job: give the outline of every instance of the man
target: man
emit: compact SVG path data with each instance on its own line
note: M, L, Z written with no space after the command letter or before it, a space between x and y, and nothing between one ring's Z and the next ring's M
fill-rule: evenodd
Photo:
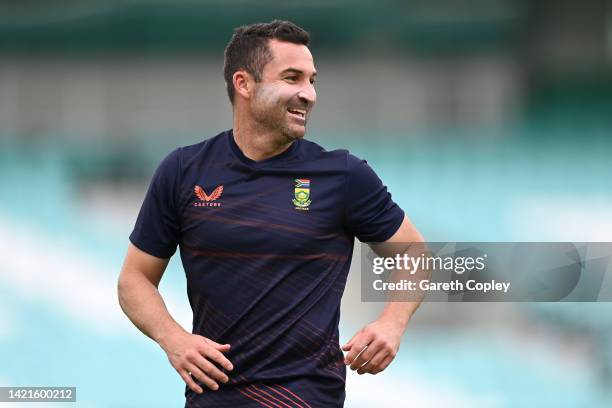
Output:
M423 240L368 165L345 151L328 151L303 139L316 96L314 84L316 75L307 32L287 21L239 27L225 49L224 74L233 111L233 129L197 144L176 149L163 160L153 178L137 220L119 280L119 299L124 312L141 331L157 342L186 384L186 407L342 407L345 396L345 363L358 372L375 374L387 368L398 350L401 336L418 302L388 303L380 317L357 333L340 350L338 328L340 303L350 264L355 236L366 242L411 242ZM193 312L193 333L187 332L171 318L157 289L167 264L178 244L187 279L188 296Z

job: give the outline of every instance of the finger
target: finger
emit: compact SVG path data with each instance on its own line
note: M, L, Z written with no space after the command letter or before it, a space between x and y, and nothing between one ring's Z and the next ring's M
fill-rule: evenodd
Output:
M200 355L192 362L195 364L203 371L209 376L214 379L224 383L227 383L229 380L228 376L213 364Z
M210 389L214 390L218 390L219 386L216 382L203 372L200 368L193 364L187 364L186 367L189 372L202 383Z
M376 374L385 370L393 360L395 358L391 355L388 355L379 366L378 369L374 370L373 370L372 374Z
M355 342L358 338L358 335L362 333L360 332L359 332L348 341L343 347L344 350L348 352L345 357L344 362L345 364L349 364L355 356L361 350L357 350L355 346Z
M210 359L214 361L224 368L229 371L233 370L233 365L221 352L214 348L210 347L201 350L201 354L205 357Z
M346 359L346 364L351 366L350 368L354 369L353 365L358 357L366 350L367 346L367 345L363 346L359 344L355 344L351 349L351 351L347 354Z
M355 334L349 341L342 346L342 348L344 351L348 351L351 347L355 338L357 337L357 334Z
M388 355L386 351L382 349L357 370L357 373L361 375L368 372L374 374L378 370L380 365Z
M394 359L394 356L392 355L388 355L381 365L381 371L387 368Z
M222 344L214 341L210 339L206 338L206 341L211 345L217 349L224 352L228 351L231 347L231 345L229 344Z
M179 374L190 389L198 394L200 394L204 392L204 390L198 385L196 383L191 377L186 370L182 369L181 370L177 370Z
M345 358L345 364L351 364L353 361L363 350L373 339L373 334L361 334L354 342L349 352Z
M371 342L366 348L363 352L359 354L351 364L350 367L353 371L354 370L358 369L366 363L378 353L382 348L382 344L379 342Z

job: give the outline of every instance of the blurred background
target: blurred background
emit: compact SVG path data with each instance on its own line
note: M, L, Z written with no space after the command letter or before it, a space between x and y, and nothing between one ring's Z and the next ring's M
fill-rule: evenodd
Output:
M182 382L159 347L131 325L116 303L116 281L136 216L154 168L173 147L199 142L231 127L231 110L222 78L223 50L235 26L277 18L292 20L310 32L318 75L318 101L306 136L330 149L343 147L368 160L423 235L430 241L612 241L612 2L603 0L350 0L296 2L192 0L2 1L0 12L0 386L77 386L78 407L179 407L184 403ZM603 407L612 405L612 306L608 303L424 303L409 325L396 361L378 376L348 375L346 407ZM359 268L355 261L343 300L341 342L378 315L382 305L360 301ZM191 312L187 303L184 272L175 256L159 287L172 314L190 331Z

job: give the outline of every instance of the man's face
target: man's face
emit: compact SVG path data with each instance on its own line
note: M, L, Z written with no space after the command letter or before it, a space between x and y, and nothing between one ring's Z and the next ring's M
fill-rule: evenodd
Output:
M254 93L250 106L254 120L269 129L282 135L289 141L301 138L305 135L306 124L316 100L316 92L314 86L316 73L312 55L306 46L274 40L270 40L268 44L273 56L272 60L265 65L262 74L262 80L255 84Z

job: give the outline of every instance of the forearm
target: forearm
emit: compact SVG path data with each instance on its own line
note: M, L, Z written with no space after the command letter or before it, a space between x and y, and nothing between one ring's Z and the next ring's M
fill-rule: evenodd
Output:
M421 302L420 301L406 302L390 301L385 304L385 306L383 310L378 319L387 320L394 323L399 326L405 329L410 319L415 312L418 308Z
M178 331L185 331L172 317L168 311L161 295L156 286L147 279L144 275L135 273L133 274L122 274L118 284L118 294L120 306L124 312L132 322L139 330L162 346L165 339L169 336Z
M406 293L390 293L384 308L379 318L393 323L405 329L412 316L420 305L424 297L424 293L419 289ZM414 282L418 288L418 282L429 278L432 272L422 267L413 272L403 269L395 269L390 276L390 281L395 282L400 282L404 280ZM410 245L402 254L412 257L417 257L424 253L427 253L426 244L421 242L417 242Z

